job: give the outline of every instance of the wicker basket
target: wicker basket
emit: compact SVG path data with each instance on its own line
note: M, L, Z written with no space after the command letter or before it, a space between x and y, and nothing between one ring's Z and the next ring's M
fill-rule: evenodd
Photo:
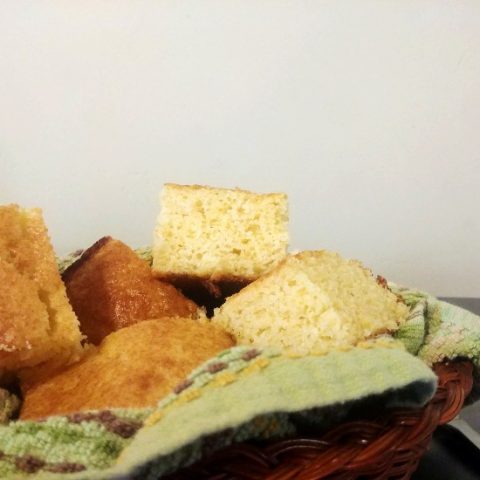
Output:
M437 364L434 369L439 378L438 389L433 399L422 409L398 409L378 417L344 423L315 438L298 438L260 445L246 444L230 446L188 468L169 476L169 480L183 480L200 479L221 480L231 479L306 480L329 479L333 480L364 479L408 479L415 470L431 439L433 433L437 426L447 423L457 415L472 387L472 366L469 361Z

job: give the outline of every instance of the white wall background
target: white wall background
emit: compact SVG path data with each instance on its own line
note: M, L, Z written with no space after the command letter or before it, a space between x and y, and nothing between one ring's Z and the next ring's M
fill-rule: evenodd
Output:
M328 248L359 259L388 278L442 295L480 296L480 4L479 0L328 1L312 0L46 1L1 0L0 5L0 203L16 202L28 206L42 206L57 250L62 254L109 234L136 246L150 242L158 206L157 194L164 182L197 183L289 193L292 249Z

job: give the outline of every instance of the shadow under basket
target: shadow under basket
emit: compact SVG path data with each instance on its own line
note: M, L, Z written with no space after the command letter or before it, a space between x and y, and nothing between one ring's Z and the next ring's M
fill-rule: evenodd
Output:
M374 419L349 421L341 424L319 435L265 443L261 445L244 443L227 447L187 468L168 476L168 480L185 480L198 479L221 480L247 479L252 480L315 480L320 479L339 480L362 479L409 479L417 467L430 442L433 433L437 426L447 423L458 414L472 388L472 364L466 360L435 364L434 370L439 379L436 394L426 406L420 409L395 409Z

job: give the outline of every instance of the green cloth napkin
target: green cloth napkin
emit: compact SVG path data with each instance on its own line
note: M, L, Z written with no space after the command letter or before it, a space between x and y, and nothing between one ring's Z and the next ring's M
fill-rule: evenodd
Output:
M382 402L394 407L401 405L421 406L432 396L436 387L436 377L425 363L401 349L367 345L344 352L335 352L322 356L289 357L275 350L262 350L245 346L238 346L224 351L195 370L153 409L102 411L47 418L44 422L18 421L0 429L0 474L5 478L22 478L26 476L37 478L69 478L96 479L124 477L153 478L172 472L226 445L251 439L263 439L296 434L299 426L307 421L309 416L314 420L322 419L322 408L338 406L337 419L347 413L354 400L383 394Z
M467 357L480 371L480 318L462 309L439 301L424 293L392 285L392 289L401 296L411 309L409 319L395 335L396 340L381 339L377 342L365 342L362 346L321 356L292 357L276 350L238 346L221 353L196 369L153 409L119 409L52 417L42 421L13 421L0 428L0 478L69 479L83 479L156 478L189 464L229 444L255 439L279 438L298 434L308 425L321 429L345 417L351 408L363 400L381 395L381 404L394 408L400 406L420 407L430 399L436 389L436 377L428 366L446 358Z
M448 359L463 358L471 360L474 367L474 387L468 401L474 401L480 397L480 317L467 310L437 299L427 293L395 285L389 284L390 288L404 299L411 308L410 316L406 323L396 332L395 337L403 342L408 351L416 355L429 365Z

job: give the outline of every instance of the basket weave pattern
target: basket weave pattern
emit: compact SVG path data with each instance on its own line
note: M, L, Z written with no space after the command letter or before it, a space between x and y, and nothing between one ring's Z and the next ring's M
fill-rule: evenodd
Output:
M169 476L169 480L205 479L216 480L236 479L263 480L315 480L319 479L346 480L359 478L378 479L408 479L415 470L430 441L435 428L450 421L457 415L472 387L472 366L469 361L436 364L434 369L439 379L437 391L432 400L423 409L397 409L372 420L359 420L341 424L316 438L298 438L268 443L260 446L248 444L230 446L188 468Z

